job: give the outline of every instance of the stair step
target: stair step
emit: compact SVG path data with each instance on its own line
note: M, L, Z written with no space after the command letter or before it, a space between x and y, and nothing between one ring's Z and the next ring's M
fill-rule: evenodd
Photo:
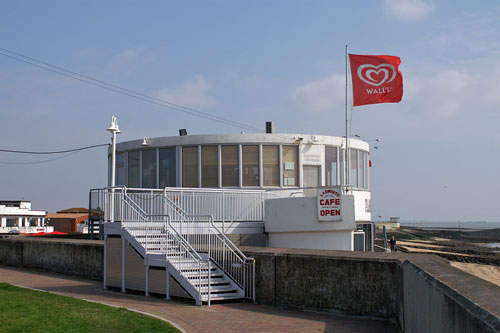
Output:
M210 282L211 286L222 285L229 285L230 283L230 281L221 276L222 277L218 277L212 278L211 276ZM208 280L207 278L204 278L200 279L188 279L191 283L192 284L196 286L205 285L205 286L208 285Z
M200 279L200 276L198 272L196 271L193 271L189 272L183 272L182 275L191 281L195 281L198 279ZM211 279L222 277L225 275L222 272L212 271L210 275ZM205 272L201 272L203 273L201 277L201 279L206 279L207 273L206 275L206 270Z
M221 294L211 295L210 298L211 301L219 300L238 299L243 299L243 297L237 293L230 293L226 294ZM208 296L206 295L202 295L202 300L205 302L209 301L208 300Z
M233 293L237 293L237 288L230 285L224 285L220 286L210 286L210 294L216 294ZM203 294L207 294L209 292L204 287L202 291L201 293Z

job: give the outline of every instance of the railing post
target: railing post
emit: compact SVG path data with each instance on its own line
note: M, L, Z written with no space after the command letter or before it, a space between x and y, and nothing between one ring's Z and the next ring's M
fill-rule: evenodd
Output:
M242 269L243 275L243 284L244 301L246 298L247 290L248 286L246 284L246 260L243 259Z
M208 305L210 308L211 302L210 286L211 282L211 268L210 257L208 260L208 280L207 278L208 284L207 283L208 287Z
M255 260L253 260L252 265L252 272L253 270L252 277L252 294L253 304L256 304L255 286Z

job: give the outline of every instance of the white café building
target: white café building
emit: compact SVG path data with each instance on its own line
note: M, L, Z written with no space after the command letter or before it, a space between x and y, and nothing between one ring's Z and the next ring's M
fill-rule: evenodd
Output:
M341 137L309 134L287 134L275 133L243 134L185 135L144 139L117 143L116 149L116 186L124 185L128 188L154 189L173 188L236 190L259 190L274 193L279 200L267 200L265 204L265 220L254 230L246 229L248 233L259 233L265 236L264 240L251 245L265 245L275 247L286 247L355 250L355 234L365 236L360 226L364 224L371 224L369 176L369 143L356 139L349 139L348 168L344 167L345 138ZM317 217L316 198L318 187L347 185L344 216L341 222L320 222ZM108 150L109 170L111 174L111 150ZM365 237L371 237L371 231Z

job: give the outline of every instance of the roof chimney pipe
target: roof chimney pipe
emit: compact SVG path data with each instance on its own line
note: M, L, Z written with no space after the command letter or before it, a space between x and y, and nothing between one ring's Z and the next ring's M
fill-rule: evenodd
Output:
M273 133L275 132L274 127L274 122L272 121L267 121L266 124L266 133Z

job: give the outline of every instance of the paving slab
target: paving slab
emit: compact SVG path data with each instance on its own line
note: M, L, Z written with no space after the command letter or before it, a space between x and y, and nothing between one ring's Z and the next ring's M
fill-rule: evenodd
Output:
M170 301L165 301L159 298L127 294L103 289L102 282L83 279L71 276L0 266L0 282L6 282L17 286L37 289L57 294L130 309L162 318L173 323L187 332L397 332L396 324L387 321L348 317L323 313L287 310L248 303L221 303L210 306L197 306L192 303L174 300Z

